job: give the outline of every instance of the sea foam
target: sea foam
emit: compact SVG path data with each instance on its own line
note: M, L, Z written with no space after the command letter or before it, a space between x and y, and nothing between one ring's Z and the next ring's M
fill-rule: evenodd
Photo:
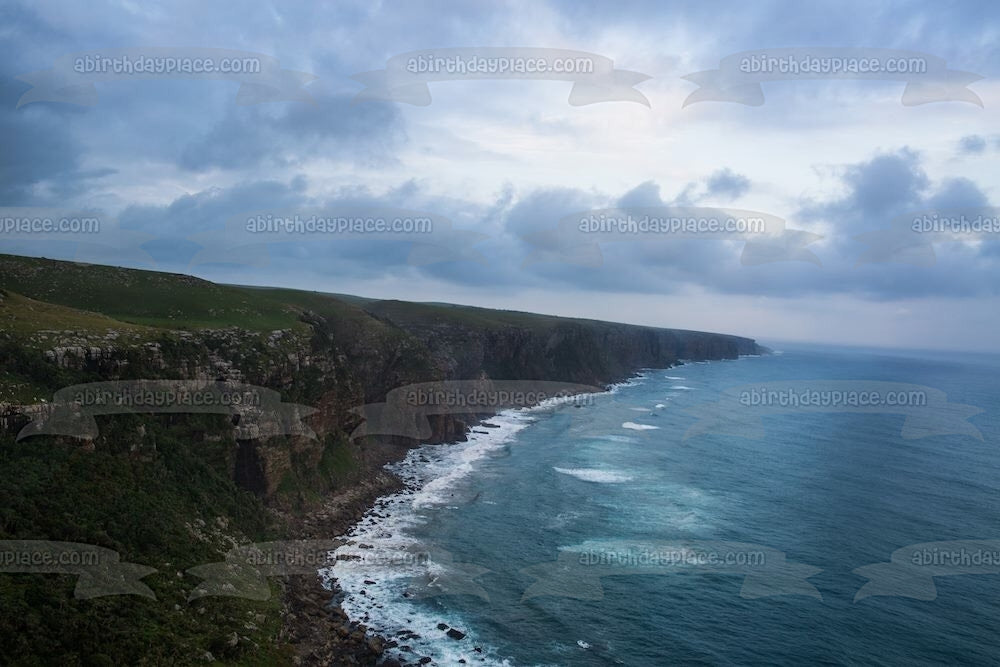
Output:
M559 473L571 476L584 481L598 483L622 483L632 481L633 477L619 471L596 469L589 469L581 468L571 469L555 467L553 469Z
M661 427L655 426L635 423L630 421L622 423L622 428L633 430L641 431L648 430L656 430Z

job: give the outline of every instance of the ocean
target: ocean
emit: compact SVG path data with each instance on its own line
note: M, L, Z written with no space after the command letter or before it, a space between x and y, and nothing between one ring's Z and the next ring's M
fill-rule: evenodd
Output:
M928 665L1000 663L1000 637L993 624L1000 615L1000 382L1000 356L797 347L771 355L647 370L605 393L497 415L462 444L420 447L391 468L408 482L407 491L382 500L349 535L351 556L334 567L348 614L398 643L389 654L432 657L434 664L587 665L744 664ZM872 404L871 391L909 396L907 405ZM795 392L801 403L750 405L773 389L772 402Z

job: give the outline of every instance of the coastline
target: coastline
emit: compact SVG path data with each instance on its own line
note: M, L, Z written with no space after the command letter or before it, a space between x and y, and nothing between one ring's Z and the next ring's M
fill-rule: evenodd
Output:
M352 618L343 605L343 591L335 577L324 578L319 570L316 577L285 578L283 589L284 612L282 638L295 646L295 665L355 664L394 667L417 666L431 662L431 658L412 651L412 660L403 660L398 656L383 658L386 651L399 647L399 640L421 637L408 628L395 636L377 631L367 625L364 618ZM301 517L296 526L297 536L303 539L330 538L355 539L349 536L370 513L401 493L416 493L421 487L410 484L388 468L402 463L412 453L426 445L421 444L409 450L401 450L399 458L385 464L375 477L327 497L321 507ZM535 405L492 413L466 425L465 435L470 435L477 429L496 427L489 421L513 414L525 414L576 401L584 396L610 394L642 380L647 373L675 368L693 362L686 360L662 369L642 368L623 381L608 383L603 390L545 401ZM461 439L432 445L448 447L464 444ZM480 652L482 647L475 647L473 651Z
M241 542L307 539L331 541L353 529L373 507L415 475L428 475L429 488L415 492L416 506L436 495L449 503L449 485L475 467L476 452L444 454L452 448L420 448L432 462L425 474L407 455L423 443L460 443L486 438L489 403L483 413L429 414L427 430L357 440L352 429L374 420L356 410L379 410L393 388L437 382L472 383L492 377L532 377L535 381L577 384L587 394L634 376L638 368L674 368L680 359L733 359L759 350L754 340L742 336L436 303L417 303L301 291L218 284L186 275L0 254L0 309L14 328L0 333L6 376L0 384L0 432L11 442L31 419L30 410L68 388L95 383L236 383L282 396L295 430L284 435L317 435L276 440L233 417L180 419L145 417L101 420L99 436L77 447L76 437L51 439L51 452L16 444L5 462L15 500L26 510L10 537L65 536L125 552L135 561L167 572L176 563L213 562ZM13 638L26 622L38 627L29 649L52 658L85 643L127 663L153 649L161 655L278 664L326 663L375 664L381 646L362 623L366 608L377 626L402 627L418 606L403 603L372 612L371 596L387 601L413 570L391 566L376 586L368 586L359 563L349 563L340 571L347 604L329 604L337 596L305 578L272 577L280 587L268 596L266 627L244 622L230 610L253 611L253 597L207 604L191 612L184 576L155 579L154 593L177 603L143 606L144 620L110 635L100 632L103 617L136 620L133 599L107 600L101 614L76 613L60 628L42 621L44 605L65 605L64 590L24 578L38 600L6 624ZM127 521L105 526L90 516L104 506L135 506ZM431 656L477 640L431 647L443 630L432 625L424 640L406 641ZM46 493L35 480L39 466L49 475L72 470ZM372 529L377 551L388 553L408 538L408 530L393 530L401 539L387 543ZM61 507L42 518L30 509ZM452 444L459 452L481 449ZM149 635L163 640L150 647Z

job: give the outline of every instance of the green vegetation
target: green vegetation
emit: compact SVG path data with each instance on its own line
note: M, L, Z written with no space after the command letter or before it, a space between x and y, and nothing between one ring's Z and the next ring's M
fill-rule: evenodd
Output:
M2 330L17 335L24 336L38 331L73 330L94 332L112 330L118 330L126 334L139 338L148 331L146 327L126 324L101 314L32 299L10 291L5 291L0 302L0 326Z
M347 483L358 470L357 453L344 434L328 434L325 438L317 460L314 452L292 452L289 467L281 476L274 501L298 509L303 509L313 505L322 500L323 493L339 487Z
M200 578L186 572L190 567L222 560L232 544L283 539L285 526L269 506L302 510L322 500L324 492L345 485L359 473L358 452L343 432L327 433L316 446L291 447L283 436L256 445L257 454L288 463L269 496L263 489L249 490L238 482L239 449L226 415L138 415L97 416L100 436L91 444L71 438L38 436L15 442L17 432L27 419L16 417L0 435L0 538L88 543L119 552L122 561L157 568L141 580L154 591L157 600L128 595L75 599L76 575L42 574L0 574L0 596L5 612L0 619L0 648L7 664L43 665L188 664L212 658L229 664L290 664L294 651L280 640L281 607L277 581L270 582L274 597L265 601L213 596L187 601ZM376 362L382 349L413 344L405 333L363 311L364 299L342 299L314 292L217 285L186 276L0 255L0 403L32 404L50 400L56 391L70 385L107 380L175 378L178 368L209 367L209 354L219 355L260 381L312 338L321 349L338 344ZM326 394L331 379L312 366L295 373L295 382L284 390L282 400L314 405ZM61 347L115 349L113 363L105 368L75 363L60 368L46 352ZM399 372L429 372L422 355L403 355ZM338 384L357 383L344 368L334 370Z
M121 595L79 600L73 597L76 576L52 574L0 574L0 596L5 612L0 619L0 648L7 664L71 665L191 663L204 657L206 650L218 659L232 662L281 661L285 651L278 642L279 600L275 597L261 602L229 597L207 597L188 602L188 595L201 579L184 571L196 565L220 560L231 539L243 542L275 539L261 501L234 484L225 464L235 447L223 417L201 414L182 421L134 416L100 418L101 435L91 452L77 442L39 436L15 443L12 435L0 438L0 495L5 499L0 515L0 539L30 539L80 542L119 551L122 561L150 566L159 570L143 579L158 599Z
M103 315L115 322L100 320L91 315L89 320L82 320L80 315L71 315L65 323L57 326L45 326L53 317L42 311L32 319L22 318L22 326L35 325L39 328L87 328L105 325L117 329L122 323L183 330L238 327L254 331L266 331L292 327L298 323L297 309L280 301L280 294L246 288L219 285L189 276L5 255L0 255L0 288L34 300Z
M120 328L124 325L133 325L132 329L142 332L142 326L186 330L238 327L252 331L269 331L301 325L300 314L309 311L347 326L369 323L372 316L403 324L437 323L461 325L481 329L509 326L536 329L559 323L592 321L456 305L373 300L361 297L286 289L220 285L189 276L0 254L0 288L17 294L17 308L9 308L8 318L16 310L22 319L21 330ZM25 297L37 301L37 314L25 313L22 303Z

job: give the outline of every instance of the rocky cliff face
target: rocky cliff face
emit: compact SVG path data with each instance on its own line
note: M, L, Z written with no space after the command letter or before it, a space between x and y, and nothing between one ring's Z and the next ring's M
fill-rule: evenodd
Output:
M477 379L559 381L599 387L625 379L642 367L669 367L680 361L731 358L760 351L752 339L726 335L635 326L465 307L366 300L290 291L259 291L212 284L189 277L0 255L0 288L5 289L0 308L0 341L0 388L20 395L20 402L0 395L0 429L19 428L36 406L67 385L104 381L151 379L224 381L261 386L279 392L283 401L317 408L307 420L317 439L293 436L237 441L222 453L230 479L268 501L283 502L288 496L317 498L335 487L358 483L417 443L402 437L366 437L363 443L349 438L362 419L352 408L381 402L392 389L419 382ZM430 443L463 440L469 415L432 417ZM149 419L174 419L160 414Z
M377 302L370 307L372 322L351 325L308 311L300 315L306 331L278 330L263 333L233 328L192 332L166 332L154 342L130 343L113 333L97 338L70 331L47 331L35 340L44 343L41 355L46 363L94 381L145 378L225 380L263 386L277 390L290 401L319 408L309 420L318 440L290 436L277 439L238 441L228 458L235 483L267 499L276 498L289 477L319 467L333 440L346 450L353 464L341 484L356 482L418 443L401 437L370 439L362 447L347 438L361 420L350 409L382 400L388 391L407 384L437 380L495 379L502 380L547 380L601 386L624 379L643 367L669 367L681 360L724 359L759 351L753 340L725 335L543 317L529 326L500 322L494 325L428 318L403 317L379 308ZM467 424L444 414L431 420L434 442L463 440ZM311 492L322 494L336 484L332 479L307 475ZM3 421L9 425L24 423L8 414Z
M401 325L424 344L449 379L471 379L483 374L494 379L534 379L602 385L624 379L641 368L665 368L684 360L714 360L758 353L754 341L739 337L601 323L584 323L572 321L556 323L542 330L528 330L511 326L483 331L454 325Z

